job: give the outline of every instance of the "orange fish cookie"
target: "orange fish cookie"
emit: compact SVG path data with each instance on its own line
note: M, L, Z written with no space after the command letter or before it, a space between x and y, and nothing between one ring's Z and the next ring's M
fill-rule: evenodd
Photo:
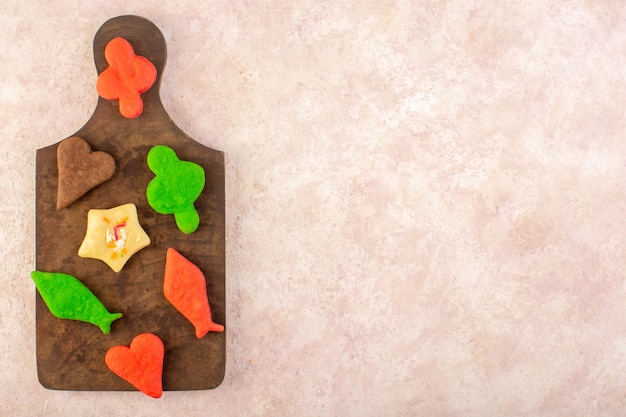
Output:
M199 268L180 254L174 248L168 248L166 258L166 264L164 280L164 294L166 299L182 314L194 325L197 338L201 338L210 331L221 332L224 330L224 326L213 322L207 293L205 276Z

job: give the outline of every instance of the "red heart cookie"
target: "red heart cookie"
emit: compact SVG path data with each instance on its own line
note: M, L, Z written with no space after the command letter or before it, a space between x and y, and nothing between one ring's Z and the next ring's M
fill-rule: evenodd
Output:
M58 181L57 210L67 207L94 187L108 180L114 175L116 167L115 161L109 153L99 151L93 152L88 144L84 139L77 137L71 137L64 140L58 145L57 152Z
M160 398L162 394L162 373L163 367L164 347L163 343L159 337L151 333L144 333L135 337L129 347L123 346L115 346L109 349L105 357L105 362L108 368L113 372L130 383L145 394L155 398Z

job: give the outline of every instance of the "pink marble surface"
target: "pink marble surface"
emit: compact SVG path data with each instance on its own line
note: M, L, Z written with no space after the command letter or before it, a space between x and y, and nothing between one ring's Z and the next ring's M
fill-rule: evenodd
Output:
M104 2L4 0L0 34L0 195L2 263L0 302L0 415L13 416L425 416L623 416L626 409L626 253L625 245L626 113L626 7L622 1L523 1L455 0L330 2L317 0L248 2L125 0ZM172 118L192 137L226 153L227 221L227 375L215 391L167 392L157 401L134 392L50 392L39 385L35 371L34 286L28 275L34 266L34 150L65 138L86 123L97 102L91 44L95 32L108 17L135 13L151 20L165 33L169 52L161 97Z

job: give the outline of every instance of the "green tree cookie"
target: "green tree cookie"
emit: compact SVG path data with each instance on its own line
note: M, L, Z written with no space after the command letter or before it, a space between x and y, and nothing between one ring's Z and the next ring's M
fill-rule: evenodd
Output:
M205 173L203 168L196 163L180 160L171 148L163 145L157 145L150 150L147 157L147 164L151 171L155 174L155 178L148 184L146 191L147 200L150 205L158 214L173 214L178 228L184 233L189 234L194 232L198 227L200 219L197 211L194 206L195 201L203 190L205 183Z

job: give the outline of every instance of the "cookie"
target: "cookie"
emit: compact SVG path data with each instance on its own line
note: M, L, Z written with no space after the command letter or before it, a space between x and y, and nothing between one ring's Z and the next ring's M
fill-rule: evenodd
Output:
M153 85L156 79L157 71L154 65L146 58L135 54L132 45L125 39L120 36L109 41L105 49L105 58L109 65L98 77L96 85L96 90L101 97L108 100L118 100L121 115L131 119L139 117L143 111L143 102L141 95Z
M135 337L132 341L129 347L123 346L115 346L109 349L105 356L105 362L108 368L114 373L127 381L145 394L154 398L158 398L162 396L162 379L164 352L164 347L163 343L159 337L151 333L144 333Z
M147 165L156 177L149 182L146 191L147 201L158 214L173 214L178 227L183 233L188 234L192 233L198 228L200 220L198 212L195 208L194 203L201 193L205 184L205 173L203 168L198 164L188 161L181 161L171 147L157 145L150 150L147 157Z
M86 233L78 252L79 257L98 259L104 262L115 272L119 272L133 255L150 244L150 238L139 223L136 206L130 203L108 209L93 209L88 212L87 228Z
M122 317L122 313L110 313L96 296L78 279L66 273L33 271L31 275L40 294L52 314L57 318L81 321L93 324L99 327L104 334L109 334L112 322Z
M57 198L57 211L70 205L93 188L108 180L115 174L116 164L112 156L106 152L98 151L94 152L86 141L79 137L71 137L60 142L57 148L58 185Z
M213 322L207 292L205 276L198 267L172 248L168 248L166 256L166 264L164 278L164 294L166 299L185 317L193 324L197 338L201 338L210 331L220 332L224 331L224 326Z

